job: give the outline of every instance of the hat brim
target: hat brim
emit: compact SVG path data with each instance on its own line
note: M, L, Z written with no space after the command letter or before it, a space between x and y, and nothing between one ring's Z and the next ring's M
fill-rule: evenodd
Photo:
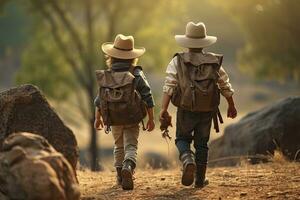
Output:
M184 35L175 35L175 39L178 44L183 47L188 48L202 48L207 47L212 45L217 42L217 37L213 36L207 36L204 38L189 38Z
M145 53L145 48L141 47L137 47L132 50L129 51L121 50L114 48L114 44L110 42L108 42L103 44L102 45L102 51L109 56L116 58L123 59L132 59L137 58L141 56Z

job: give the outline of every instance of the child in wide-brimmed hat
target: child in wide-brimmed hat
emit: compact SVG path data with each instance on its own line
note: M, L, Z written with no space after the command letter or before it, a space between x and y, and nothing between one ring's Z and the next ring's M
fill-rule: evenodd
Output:
M227 116L231 118L235 118L237 113L232 96L234 92L231 85L227 74L222 66L222 62L223 56L218 54L204 52L203 48L210 46L216 42L217 38L213 36L207 36L206 31L206 26L202 23L197 23L189 22L186 27L186 31L185 35L175 35L176 42L181 46L188 49L188 51L176 54L167 67L165 84L163 88L163 94L162 109L160 113L160 120L165 121L166 116L170 117L167 110L170 101L177 107L176 138L175 142L180 155L180 159L183 165L182 180L182 184L188 186L193 184L194 180L194 173L196 176L195 187L203 187L209 182L205 180L206 169L208 154L208 148L207 144L210 136L210 130L212 121L217 132L219 131L218 120L222 123L221 115L218 108L220 101L220 93L225 97L228 103L228 107ZM190 146L192 142L194 143L195 153L192 151Z
M148 114L148 121L145 128L143 123L144 130L152 131L155 126L153 118L153 113L154 101L152 96L151 89L140 66L136 66L137 58L144 54L145 48L138 48L134 47L134 38L131 36L125 36L120 34L116 36L114 43L109 42L102 45L102 49L107 57L108 70L97 70L96 72L99 89L99 93L95 100L95 105L97 106L95 118L95 128L99 130L105 127L105 131L108 133L111 127L115 143L114 152L114 157L117 174L117 183L122 185L123 189L128 190L133 189L133 182L132 175L136 165L138 140L139 134L139 123L143 122L143 118Z

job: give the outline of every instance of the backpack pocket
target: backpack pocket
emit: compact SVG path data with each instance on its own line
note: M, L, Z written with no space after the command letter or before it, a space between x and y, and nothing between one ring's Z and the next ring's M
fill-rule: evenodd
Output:
M172 98L171 96L171 101L174 106L179 107L181 104L181 90L179 86L177 86L173 89Z

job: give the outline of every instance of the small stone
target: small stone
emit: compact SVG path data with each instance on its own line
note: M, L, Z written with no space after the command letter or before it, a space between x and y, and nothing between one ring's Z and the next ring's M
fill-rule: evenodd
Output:
M240 196L246 196L247 194L247 192L242 192L241 191Z

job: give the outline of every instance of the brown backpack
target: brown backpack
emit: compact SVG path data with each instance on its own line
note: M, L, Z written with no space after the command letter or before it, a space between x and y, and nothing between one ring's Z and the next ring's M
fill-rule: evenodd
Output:
M220 102L220 91L218 87L217 83L219 76L219 71L222 61L222 56L209 53L200 54L198 53L178 53L173 57L177 57L177 70L178 82L177 86L174 90L171 100L174 105L183 109L194 112L202 112L213 111L217 110Z
M136 77L128 71L122 72L118 72L110 70L97 70L96 72L97 80L99 88L100 108L104 123L108 127L116 125L128 125L138 123L140 123L146 115L146 106L137 90L136 90L134 81Z

